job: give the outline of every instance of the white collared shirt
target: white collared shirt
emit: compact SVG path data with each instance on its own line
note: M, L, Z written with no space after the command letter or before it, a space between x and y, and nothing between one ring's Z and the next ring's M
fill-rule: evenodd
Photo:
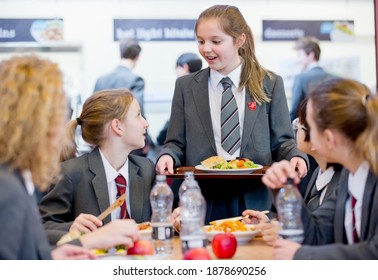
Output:
M33 196L35 191L35 186L32 178L32 174L30 170L25 170L21 172L27 192L30 196Z
M209 101L211 118L217 152L217 154L227 160L234 159L240 156L240 148L235 151L233 155L228 154L221 145L221 106L223 87L220 82L223 77L220 73L216 71L211 69L208 83L209 93ZM238 108L239 119L240 127L240 138L242 138L244 120L245 110L245 90L244 88L240 91L237 89L240 82L241 65L233 71L227 75L233 82L232 89Z
M323 173L319 167L319 172L315 183L316 189L321 192L319 199L319 206L321 205L324 199L325 194L327 190L329 182L330 182L335 172L333 166L331 166L325 170Z
M361 219L363 199L364 192L370 166L369 166L368 162L364 161L358 168L355 174L349 173L348 182L348 189L349 193L355 197L357 201L355 206L355 210L356 228L358 236L360 236L361 230ZM347 239L349 244L353 244L353 237L352 230L353 232L352 215L352 209L351 198L350 195L346 202L345 209L345 215L344 226L346 230Z
M130 200L129 196L130 192L130 188L128 172L128 159L118 172L111 165L108 161L103 154L100 149L99 149L102 160L104 166L107 183L107 185L109 196L109 201L110 205L116 201L117 197L117 192L118 194L117 188L115 182L116 177L120 174L126 179L127 185L126 192L126 196L127 210L130 216L131 216L130 207ZM111 213L111 220L120 219L120 213L121 211L119 206L118 209L117 209Z

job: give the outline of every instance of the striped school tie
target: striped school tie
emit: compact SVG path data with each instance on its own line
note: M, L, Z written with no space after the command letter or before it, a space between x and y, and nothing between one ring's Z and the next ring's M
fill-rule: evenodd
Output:
M116 178L115 180L117 188L117 198L123 195L126 191L127 183L126 185L126 180L120 173ZM126 198L125 200L121 206L121 211L120 218L123 219L128 219L130 218L128 213L127 211L126 202Z
M235 98L232 91L232 81L228 77L224 77L221 81L223 88L221 107L221 144L224 150L228 152L231 156L240 146L240 127L239 120L238 109Z
M352 195L351 195L352 213L352 224L353 230L352 228L353 243L357 243L359 242L359 238L356 227L355 207L355 206L357 202L356 198Z

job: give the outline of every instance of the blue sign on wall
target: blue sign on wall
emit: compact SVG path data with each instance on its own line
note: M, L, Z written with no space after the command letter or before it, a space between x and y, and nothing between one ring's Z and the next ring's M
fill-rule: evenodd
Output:
M354 33L354 21L350 20L344 21L318 21L296 20L263 20L263 41L294 41L304 36L313 36L320 40L329 41L354 41L355 34Z
M114 41L118 41L123 38L132 38L141 41L191 41L195 40L194 28L196 20L184 20L176 19L178 20L152 19L114 19Z
M64 39L63 32L63 19L18 19L14 18L10 19L6 19L2 18L4 19L0 19L0 42L32 42L61 41Z

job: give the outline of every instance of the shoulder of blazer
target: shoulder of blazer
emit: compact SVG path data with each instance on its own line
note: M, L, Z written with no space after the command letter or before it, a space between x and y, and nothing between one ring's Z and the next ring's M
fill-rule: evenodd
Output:
M203 69L193 73L184 76L181 78L186 78L191 79L199 83L206 82L207 84L210 73L210 67Z
M274 88L276 85L276 84L280 82L283 86L283 82L282 77L272 72L270 72L270 77L267 75L266 74L263 80L263 86L264 90L270 99L272 97L272 93Z
M97 147L93 149L93 150L78 157L64 161L61 165L62 169L62 173L63 172L67 174L78 174L88 170L94 174L98 174L100 171L104 172L104 169L100 153L98 148Z
M154 173L155 172L154 170L155 166L152 160L148 158L136 155L131 155L130 153L129 157L130 163L132 163L138 167L141 169L139 170L146 170L150 169L150 171Z

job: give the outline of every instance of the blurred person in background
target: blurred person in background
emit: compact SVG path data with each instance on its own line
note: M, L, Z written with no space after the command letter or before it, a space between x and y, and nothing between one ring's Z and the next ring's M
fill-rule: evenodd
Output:
M202 60L197 54L193 53L182 53L178 58L176 62L176 69L175 67L177 78L178 78L188 74L196 72L202 69ZM159 133L156 139L158 145L163 145L166 138L167 133L169 125L169 119L165 124L163 128Z
M116 179L120 174L125 178L126 196L126 218L130 218L139 223L149 221L151 216L151 209L149 197L155 176L154 165L150 159L136 155L132 155L131 152L144 146L148 123L143 117L137 100L129 90L125 89L97 91L85 101L80 117L69 122L66 131L70 139L63 145L62 152L61 177L51 188L41 201L39 207L43 223L49 237L50 243L55 244L65 232L79 232L83 233L94 232L103 226L122 217L120 206L102 221L97 217L116 200L118 195ZM79 157L75 157L76 150L74 136L77 126L81 127L83 139L95 147L92 151Z
M306 98L311 88L316 86L319 83L324 80L332 77L332 75L325 71L319 64L321 50L318 39L314 37L306 36L297 40L294 47L297 54L297 61L300 66L301 72L295 76L292 89L292 94L290 116L292 122L298 117L298 111L300 103ZM300 186L301 194L303 195L314 171L318 165L315 159L310 154L309 158L310 166L306 177L302 179L299 185Z
M130 38L120 40L120 64L112 71L99 77L95 83L94 92L110 89L129 89L132 93L138 102L142 112L142 116L145 117L144 102L145 81L142 77L134 73L133 70L136 66L139 60L142 49L138 41ZM133 154L144 156L146 156L150 148L155 145L147 132L146 144L143 148L133 151Z

